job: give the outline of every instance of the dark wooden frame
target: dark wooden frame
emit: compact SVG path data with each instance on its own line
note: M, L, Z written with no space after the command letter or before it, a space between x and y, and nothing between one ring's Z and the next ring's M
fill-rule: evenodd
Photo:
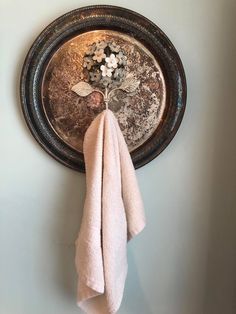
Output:
M55 51L64 43L75 36L84 32L100 29L107 29L119 31L132 36L143 44L155 57L160 65L163 72L166 85L166 107L163 120L154 133L146 142L131 153L131 155L135 168L139 168L153 159L163 151L173 138L177 131L182 120L186 103L186 81L183 66L179 56L173 45L167 37L156 25L146 18L139 14L124 8L114 6L100 5L98 6L90 6L77 9L66 14L53 21L37 38L33 44L26 57L21 74L20 93L23 112L28 126L34 137L39 143L50 155L63 164L78 171L84 172L85 168L83 155L69 146L60 139L49 124L45 115L42 104L41 89L43 75L49 60Z

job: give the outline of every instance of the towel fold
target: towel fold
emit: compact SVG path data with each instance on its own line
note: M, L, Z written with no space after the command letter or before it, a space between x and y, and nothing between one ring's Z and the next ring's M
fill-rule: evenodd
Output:
M84 142L84 153L86 169L86 196L82 221L78 237L76 241L76 253L75 262L78 275L78 289L77 300L78 304L86 313L93 314L112 314L117 312L121 304L127 272L127 241L140 232L145 227L145 219L142 200L139 190L132 161L129 152L118 123L114 115L111 110L106 109L95 118L86 132Z

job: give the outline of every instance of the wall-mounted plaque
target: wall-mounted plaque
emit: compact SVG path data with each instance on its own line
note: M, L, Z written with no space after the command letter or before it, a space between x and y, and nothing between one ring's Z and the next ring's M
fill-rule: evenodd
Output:
M81 8L70 12L60 17L49 25L38 37L33 44L27 56L23 67L21 79L21 98L24 115L29 128L36 139L46 151L63 164L79 171L84 171L83 146L83 138L88 127L97 114L108 106L114 113L117 118L130 152L135 168L141 167L162 152L172 139L177 131L183 116L186 100L186 83L183 67L178 54L172 43L158 27L146 18L132 11L118 7L102 5Z

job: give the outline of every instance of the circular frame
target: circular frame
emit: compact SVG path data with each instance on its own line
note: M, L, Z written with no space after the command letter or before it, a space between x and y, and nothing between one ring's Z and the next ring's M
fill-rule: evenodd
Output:
M186 104L186 81L183 66L179 56L173 45L167 37L156 25L146 18L139 14L130 10L121 7L102 5L95 5L77 9L62 16L57 19L44 29L34 42L27 55L24 63L21 75L20 90L22 109L28 126L33 135L40 145L53 157L64 165L81 172L85 172L85 167L83 154L77 151L65 143L54 131L48 121L43 109L41 92L43 75L50 59L60 46L77 35L93 30L99 30L106 29L113 30L127 34L139 41L154 55L160 66L164 76L166 87L166 108L161 122L152 136L143 144L131 153L132 160L136 169L146 164L160 154L167 146L173 138L177 131L182 120Z

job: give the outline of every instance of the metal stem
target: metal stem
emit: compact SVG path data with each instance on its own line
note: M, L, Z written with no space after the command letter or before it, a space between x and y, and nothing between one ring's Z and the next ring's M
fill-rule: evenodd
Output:
M108 89L106 87L105 89L105 95L101 90L97 89L94 89L94 91L98 92L103 96L106 108L107 109L108 109L109 95L111 93L108 93Z
M105 95L104 100L106 107L107 110L108 108L108 104L109 100L108 95L108 90L109 89L105 88Z

